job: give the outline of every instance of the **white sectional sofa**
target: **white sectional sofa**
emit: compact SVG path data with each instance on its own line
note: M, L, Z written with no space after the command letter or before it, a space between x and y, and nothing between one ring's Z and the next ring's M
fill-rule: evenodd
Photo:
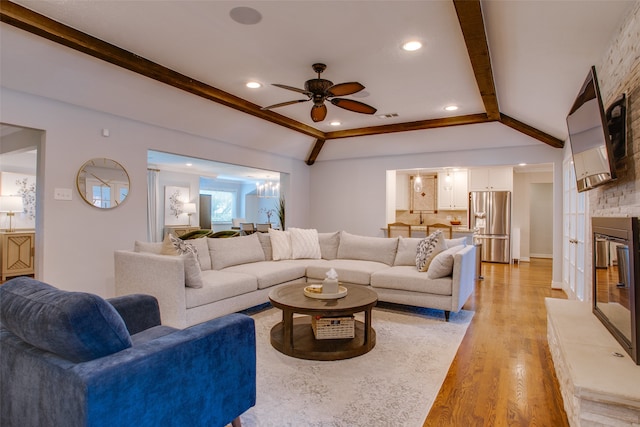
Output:
M158 299L163 324L179 328L184 328L214 318L268 302L268 294L275 287L293 283L319 282L324 279L328 270L335 269L341 283L369 286L377 292L380 301L410 305L443 310L448 321L450 311L458 312L474 290L476 277L475 266L475 246L464 246L464 239L444 240L448 249L438 254L427 272L420 272L416 266L416 253L420 238L386 238L359 236L345 232L318 233L314 230L291 229L286 232L257 233L247 236L220 239L204 238L185 241L197 249L197 257L192 254L173 256L161 254L168 243L154 243L136 242L133 250L120 250L115 252L115 282L117 295L140 293L152 295Z

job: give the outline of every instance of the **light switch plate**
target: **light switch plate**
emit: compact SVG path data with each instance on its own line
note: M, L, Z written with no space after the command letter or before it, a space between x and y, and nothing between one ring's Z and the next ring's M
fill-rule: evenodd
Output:
M57 200L63 200L68 201L72 200L72 189L68 188L55 188L54 191L54 199Z

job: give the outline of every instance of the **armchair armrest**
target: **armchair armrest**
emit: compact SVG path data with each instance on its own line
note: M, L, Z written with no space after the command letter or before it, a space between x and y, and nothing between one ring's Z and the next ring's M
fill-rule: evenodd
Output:
M132 335L150 328L161 324L160 312L157 299L150 295L136 294L128 295L111 298L107 300L116 310L123 319L130 335Z

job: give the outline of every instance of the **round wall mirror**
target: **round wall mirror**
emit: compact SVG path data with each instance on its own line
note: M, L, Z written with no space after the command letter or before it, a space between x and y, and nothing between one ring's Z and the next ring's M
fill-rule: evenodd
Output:
M110 209L119 206L126 198L129 192L130 179L128 174L122 165L113 160L105 158L96 158L88 161L79 169L76 180L77 188L84 201L93 206L102 209Z

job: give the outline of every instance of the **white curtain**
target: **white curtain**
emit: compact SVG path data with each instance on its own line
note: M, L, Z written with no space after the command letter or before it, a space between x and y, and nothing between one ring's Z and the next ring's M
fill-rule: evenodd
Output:
M155 169L147 169L147 176L148 182L147 197L148 201L147 206L147 238L149 242L157 242L162 241L162 230L159 229L158 220L158 214L159 210L158 203L159 186L158 182L159 170Z

